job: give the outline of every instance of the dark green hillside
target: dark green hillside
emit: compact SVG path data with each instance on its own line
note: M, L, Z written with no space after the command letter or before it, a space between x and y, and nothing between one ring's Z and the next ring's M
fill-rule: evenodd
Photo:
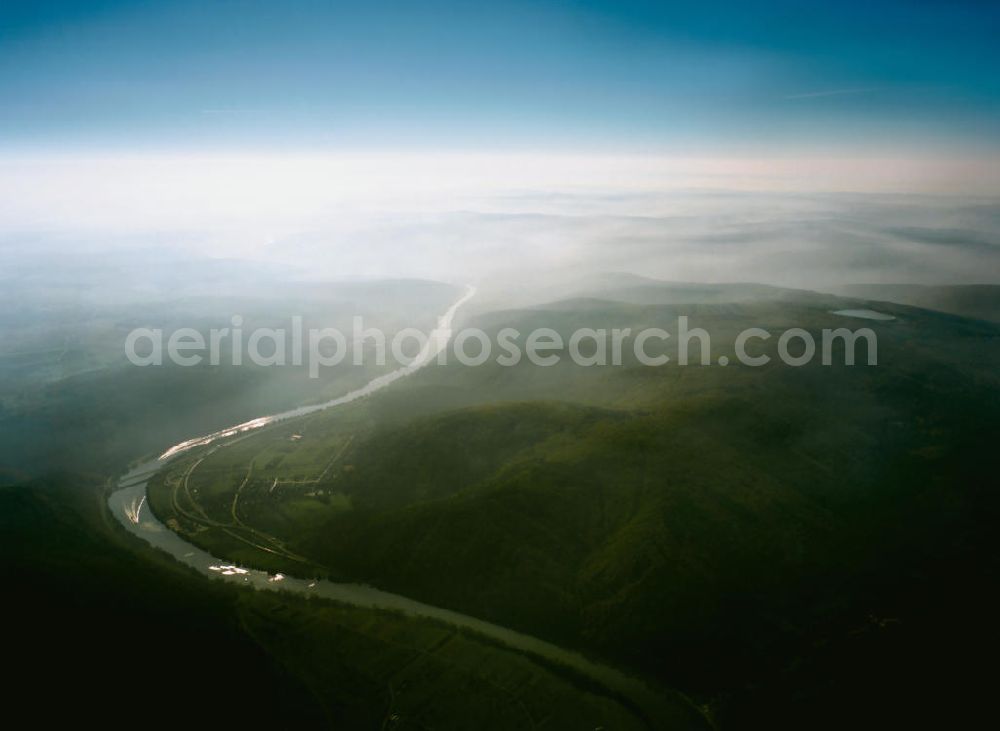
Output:
M7 587L5 661L15 672L5 684L6 696L31 705L42 721L53 726L71 725L82 714L99 713L105 728L188 726L287 728L495 729L499 731L542 725L558 728L650 728L638 710L576 675L442 624L286 595L241 590L199 577L124 533L103 510L100 490L86 489L86 480L62 474L40 482L0 488L0 564ZM693 713L689 728L701 728Z
M428 418L412 428L379 431L348 454L351 468L339 477L338 488L351 496L358 507L398 507L418 501L448 496L488 479L510 463L529 458L543 459L556 443L574 445L581 434L596 426L627 417L618 412L563 403L532 403L491 405L459 410Z
M236 591L194 578L173 566L171 560L149 552L140 553L130 537L119 534L102 509L102 491L84 477L63 474L27 484L0 488L0 565L5 583L4 614L7 632L3 658L11 674L3 685L5 698L32 706L40 725L54 727L77 725L81 716L99 713L105 728L131 728L146 723L157 727L188 724L194 713L205 724L321 726L326 719L317 701L239 628Z
M846 367L838 347L832 365L676 365L676 338L663 349L674 359L668 366L643 367L629 354L622 366L580 368L565 359L557 366L431 366L347 411L319 414L295 427L305 436L293 444L282 426L210 455L194 481L204 506L232 504L226 496L255 463L242 505L291 550L327 568L334 577L369 583L580 648L697 696L710 705L722 726L741 728L765 709L771 727L838 727L856 720L861 707L842 704L842 693L869 700L873 673L884 688L876 717L887 723L919 712L897 707L907 692L952 684L962 672L939 668L956 657L941 640L947 628L984 613L958 608L993 578L996 545L987 527L999 508L990 486L999 462L992 446L1000 426L994 325L902 306L882 306L898 319L877 323L830 313L860 303L813 295L796 299L696 305L632 305L592 299L479 316L473 323L485 329L550 327L567 334L577 327L675 327L679 314L712 333L711 362L733 353L733 339L743 327L765 327L774 337L755 349L775 357L775 337L786 327L806 327L818 340L822 329L871 327L878 335L879 365ZM307 488L269 489L275 478L296 471L319 480ZM190 539L247 558L245 549L194 529ZM926 657L894 659L902 636L906 647L927 646ZM170 518L168 501L158 487L152 505ZM989 629L973 622L962 630L976 637ZM267 513L309 520L267 519Z
M763 412L763 401L720 394L685 400L646 414L594 416L567 424L511 456L508 421L518 419L525 434L539 423L551 423L564 406L541 404L482 408L418 422L369 443L381 462L368 473L361 453L350 478L341 484L359 506L301 544L304 550L341 573L485 617L589 645L676 681L676 655L692 645L682 673L689 678L710 645L719 653L745 628L766 644L785 632L768 618L773 613L788 622L788 604L807 603L817 574L838 587L889 549L904 552L956 517L937 510L972 517L976 495L950 491L988 476L988 464L964 475L966 460L987 450L986 440L961 425L970 404L922 426L895 403L883 409L874 398L840 408L834 395L811 397L808 384L774 385L768 392L774 402ZM482 431L497 425L495 467L483 456L472 464L451 426L478 420L470 445L483 452ZM418 446L436 458L421 461L401 445ZM813 620L811 607L795 606L802 623ZM850 597L827 597L818 601L851 601ZM387 497L395 473L398 488Z

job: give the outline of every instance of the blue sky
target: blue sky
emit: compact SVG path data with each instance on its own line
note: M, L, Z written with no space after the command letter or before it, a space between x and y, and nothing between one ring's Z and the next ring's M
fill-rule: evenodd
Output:
M696 151L904 148L996 148L1000 131L1000 4L976 2L642 2L295 2L4 2L0 6L0 146L7 149L338 148L509 148Z

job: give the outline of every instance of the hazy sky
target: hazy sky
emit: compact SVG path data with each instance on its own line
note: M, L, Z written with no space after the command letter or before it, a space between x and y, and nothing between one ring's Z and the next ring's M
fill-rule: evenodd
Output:
M939 150L996 148L1000 136L1000 4L979 1L695 2L536 0L532 2L315 2L306 0L41 2L6 0L0 4L0 145L10 150L216 148L508 148L725 153L734 150Z
M44 2L0 0L0 266L14 282L22 271L78 270L79 261L130 251L308 264L310 276L371 275L480 278L508 269L625 270L679 279L760 281L807 286L843 282L995 282L1000 246L1000 3L911 1L664 2L547 0L528 2L343 2L285 1Z

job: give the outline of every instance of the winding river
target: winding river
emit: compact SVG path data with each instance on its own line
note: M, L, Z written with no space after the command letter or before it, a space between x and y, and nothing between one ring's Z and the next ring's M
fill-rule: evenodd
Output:
M153 547L161 550L207 577L264 590L278 590L320 597L352 606L396 611L408 616L431 619L474 632L514 649L571 669L626 699L643 714L651 728L694 727L703 726L703 718L687 698L676 692L667 690L656 692L639 679L543 640L470 616L424 603L365 585L306 579L241 567L219 558L188 542L161 523L146 506L146 487L150 479L172 459L188 450L277 422L334 407L365 397L414 372L430 362L451 338L453 319L459 308L475 295L475 288L471 287L440 317L425 346L411 363L374 379L362 387L330 401L259 418L175 445L156 458L135 466L121 478L108 500L110 511L126 529Z

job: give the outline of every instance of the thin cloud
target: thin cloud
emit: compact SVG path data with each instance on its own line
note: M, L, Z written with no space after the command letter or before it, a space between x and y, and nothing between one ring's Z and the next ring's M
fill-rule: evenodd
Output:
M782 98L788 100L851 95L869 93L879 91L879 87L865 87L861 88L849 88L828 90L809 92L787 95Z
M266 113L266 111L261 109L243 108L206 108L199 110L202 115L214 116L216 115L237 116L258 116Z

